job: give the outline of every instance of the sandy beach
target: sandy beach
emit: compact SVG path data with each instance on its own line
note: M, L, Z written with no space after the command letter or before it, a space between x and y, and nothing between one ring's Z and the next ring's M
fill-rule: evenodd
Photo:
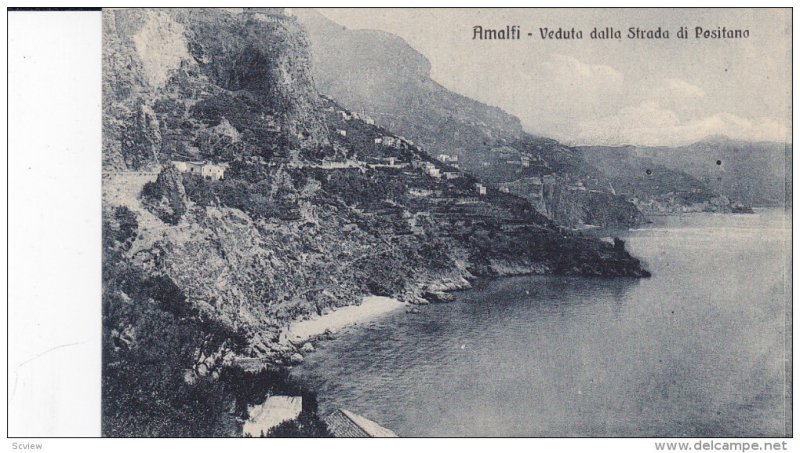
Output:
M297 322L291 324L282 338L283 341L289 341L295 344L301 343L329 331L334 333L344 327L368 321L378 316L404 307L404 304L393 298L378 296L365 296L360 305L342 307L328 314Z

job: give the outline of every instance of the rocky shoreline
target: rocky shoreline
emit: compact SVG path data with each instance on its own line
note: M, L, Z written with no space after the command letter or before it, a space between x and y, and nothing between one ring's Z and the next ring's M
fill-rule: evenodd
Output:
M432 304L449 303L455 301L456 297L453 293L472 288L476 280L532 275L553 275L552 270L545 265L531 265L494 262L490 265L488 274L476 276L463 268L457 277L444 277L410 285L409 289L390 298L379 296L365 296L363 300L380 299L391 301L397 307L385 306L376 310L360 310L360 305L350 305L327 311L318 316L304 320L296 321L284 328L278 344L273 344L270 351L262 356L263 361L271 366L289 367L303 363L306 354L314 352L317 344L332 339L340 329L365 322L383 314L405 307L406 313L415 314L421 313L415 306ZM338 321L326 323L325 318L340 311L352 311L352 316L347 316L348 321L343 323ZM300 333L292 331L292 326L303 323L319 323L313 327ZM593 273L577 268L577 275L601 277L608 277L607 273L599 271ZM649 271L642 270L642 274L633 277L650 277Z
M301 329L302 333L293 335L291 325L281 337L281 352L270 359L255 362L255 367L252 361L248 372L255 373L270 369L287 372L296 366L302 366L308 354L314 354L320 344L334 339L337 333L343 329L358 328L359 325L404 307L407 315L416 315L422 313L417 306L421 305L449 303L456 301L455 293L473 288L477 281L528 275L552 275L546 267L536 266L515 265L504 263L493 263L491 276L477 277L469 273L459 278L446 278L415 285L413 290L400 297L406 302L396 299L377 296L364 297L365 301L371 298L384 299L395 306L385 306L377 310L358 310L358 306L347 306L300 323L317 322L312 329ZM344 323L336 321L329 323L324 322L325 318L344 310L353 310L351 315L346 316L350 322ZM241 361L232 365L246 369ZM310 389L314 396L318 395L318 389Z

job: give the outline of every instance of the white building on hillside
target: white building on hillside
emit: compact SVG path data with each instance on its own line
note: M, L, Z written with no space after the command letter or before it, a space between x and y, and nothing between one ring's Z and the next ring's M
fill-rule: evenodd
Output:
M228 167L228 163L216 164L203 161L172 161L173 166L182 173L196 174L207 179L214 180L220 180L224 178L225 171Z
M298 396L271 396L262 404L248 407L248 420L245 421L243 428L243 434L253 437L259 437L263 434L265 434L272 428L286 421L293 420L300 416L302 409L302 397Z

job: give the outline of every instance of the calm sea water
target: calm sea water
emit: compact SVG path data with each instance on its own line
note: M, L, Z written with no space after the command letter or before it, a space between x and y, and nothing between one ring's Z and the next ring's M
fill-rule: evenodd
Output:
M654 277L645 280L549 277L503 278L457 294L457 303L421 307L420 315L395 313L341 333L337 338L321 345L294 374L317 388L323 412L342 407L366 416L404 436L784 436L784 380L786 302L784 298L791 226L783 211L772 210L750 215L696 215L657 218L652 226L624 234L629 250L646 262Z

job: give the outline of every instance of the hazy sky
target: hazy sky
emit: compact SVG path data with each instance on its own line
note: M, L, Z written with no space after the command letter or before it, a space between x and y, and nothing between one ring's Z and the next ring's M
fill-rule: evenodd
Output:
M380 29L400 36L432 62L432 78L451 90L501 108L519 117L528 132L554 137L570 144L682 144L714 134L753 140L790 141L791 87L791 21L789 9L616 9L322 9L324 15L346 27ZM519 24L523 38L517 41L473 41L473 25L499 29ZM695 26L711 29L723 27L749 30L749 38L736 40L694 39ZM670 40L625 40L629 26L652 30L659 26L670 32ZM541 40L539 27L583 30L584 40ZM588 34L594 28L612 27L622 31L623 40L590 40ZM675 34L680 26L690 27L690 39L676 39Z

